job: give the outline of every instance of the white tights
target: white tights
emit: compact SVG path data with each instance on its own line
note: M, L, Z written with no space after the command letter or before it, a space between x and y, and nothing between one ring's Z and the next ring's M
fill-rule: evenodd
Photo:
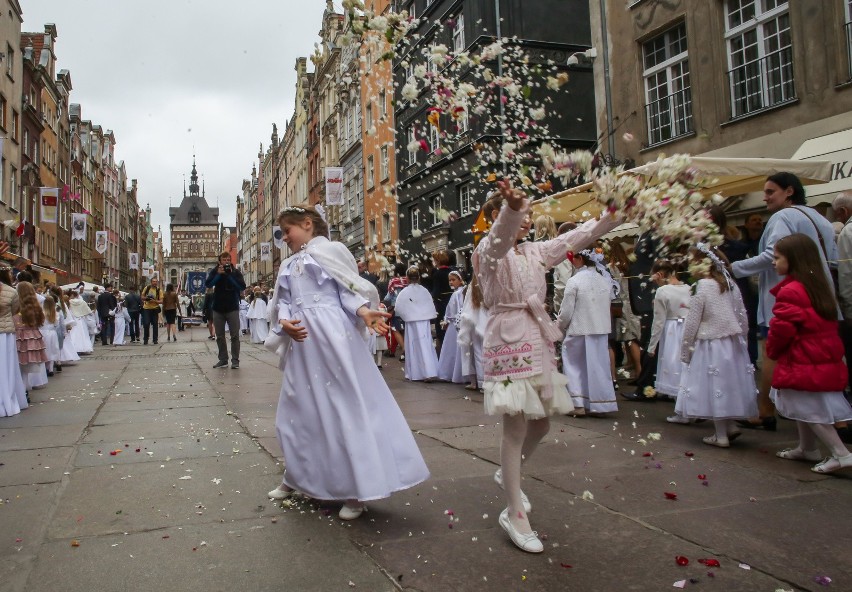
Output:
M527 419L523 412L513 415L503 414L503 431L500 455L504 488L508 504L508 512L509 518L516 530L522 533L532 532L529 521L521 501L521 463L529 459L542 439L549 432L549 418Z
M818 450L816 438L829 448L829 450L834 457L838 458L850 454L848 450L832 424L820 424L796 421L799 437L799 448L803 451L809 451Z

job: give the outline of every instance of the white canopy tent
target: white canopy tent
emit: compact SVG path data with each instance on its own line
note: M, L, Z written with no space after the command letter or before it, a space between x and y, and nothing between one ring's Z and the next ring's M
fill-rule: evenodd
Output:
M692 157L692 165L703 174L715 178L715 182L705 189L705 193L710 194L718 193L725 197L737 196L756 191L761 191L767 177L777 172L786 171L797 175L804 185L826 183L831 179L832 163L824 160L807 160L748 158ZM536 214L548 214L558 222L582 220L598 214L602 208L601 204L597 201L593 183L585 184L535 201L532 206ZM626 174L646 176L653 175L656 169L654 163L649 163L621 173Z
M89 282L82 282L84 285L84 292L92 292L96 286L101 293L104 289L103 285ZM65 291L70 290L76 290L80 283L79 281L75 283L71 283L59 286ZM120 293L122 298L126 296L127 292L121 290Z

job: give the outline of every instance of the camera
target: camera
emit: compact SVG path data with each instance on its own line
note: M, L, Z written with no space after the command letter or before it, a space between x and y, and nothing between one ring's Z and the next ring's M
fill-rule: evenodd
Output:
M152 295L147 295L146 298L146 300L150 301L155 299L156 298Z
M232 271L232 265L229 263L223 265L223 269L225 273L231 273Z

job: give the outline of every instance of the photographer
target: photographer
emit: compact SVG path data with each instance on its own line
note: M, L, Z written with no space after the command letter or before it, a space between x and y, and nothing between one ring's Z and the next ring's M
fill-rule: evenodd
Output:
M225 323L227 322L231 338L231 368L235 369L239 368L240 334L239 306L240 294L246 287L243 277L239 269L232 266L230 254L224 251L219 257L219 265L209 270L205 286L213 289L212 317L215 328L219 359L214 368L225 367L228 362L228 351L225 339Z
M142 290L141 295L143 303L142 312L143 334L143 343L147 346L149 339L149 326L152 333L153 344L158 344L158 323L163 296L163 292L159 287L159 282L157 278L152 278L150 284Z

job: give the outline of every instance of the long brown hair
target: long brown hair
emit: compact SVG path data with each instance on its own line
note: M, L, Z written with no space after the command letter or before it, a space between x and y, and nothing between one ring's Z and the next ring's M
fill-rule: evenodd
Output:
M471 275L471 280L469 284L469 288L471 291L471 302L473 306L477 309L481 308L483 304L483 297L479 281L475 273Z
M628 272L630 265L630 260L622 244L616 239L609 241L610 255L609 259L611 264L615 265L622 274L626 274Z
M20 304L20 314L24 325L33 328L39 328L44 322L44 312L39 304L34 287L30 282L18 282L17 288Z
M776 253L786 258L788 265L788 275L803 285L814 309L817 314L827 320L837 320L837 303L831 286L824 272L824 265L817 246L809 236L799 233L795 233L781 239L774 244Z
M313 224L313 230L314 236L322 236L329 237L329 229L326 222L315 208L316 207L306 204L301 205L286 207L279 214L277 220L279 224L285 223L288 224L298 224L307 219L311 220Z
M705 253L695 248L692 255L694 261L698 261L703 260L709 263L709 271L706 277L715 280L719 286L721 294L729 290L728 280L723 272L718 269L714 261ZM730 268L730 263L727 257L716 247L712 247L713 254L720 259L726 268Z
M51 286L50 291L58 305L64 316L68 316L66 304L64 295L61 288L57 286Z
M55 324L57 317L56 303L52 296L46 296L42 305L42 306L46 321L51 324Z

